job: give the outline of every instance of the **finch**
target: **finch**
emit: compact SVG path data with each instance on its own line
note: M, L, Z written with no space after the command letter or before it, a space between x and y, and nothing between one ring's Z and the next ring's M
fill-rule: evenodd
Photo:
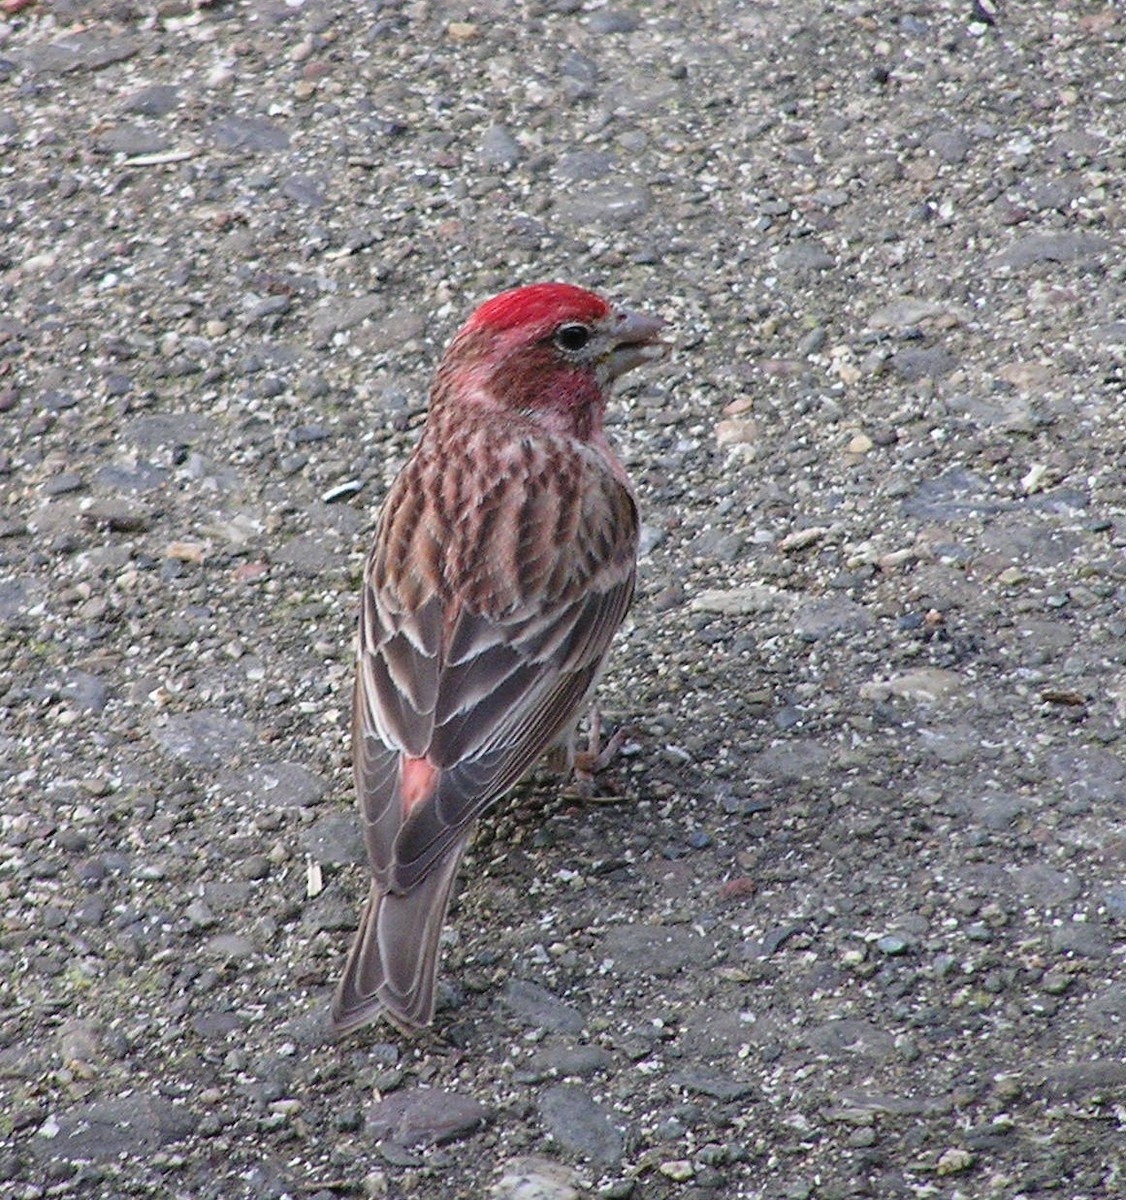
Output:
M480 306L453 339L435 375L423 436L386 497L366 566L362 597L352 726L354 775L371 875L370 890L332 1007L332 1027L343 1034L384 1015L407 1034L433 1020L439 942L454 879L476 820L523 777L546 751L570 737L634 592L639 523L632 485L603 432L607 398L617 376L664 353L660 319L610 306L597 294L563 283L542 283L503 292Z

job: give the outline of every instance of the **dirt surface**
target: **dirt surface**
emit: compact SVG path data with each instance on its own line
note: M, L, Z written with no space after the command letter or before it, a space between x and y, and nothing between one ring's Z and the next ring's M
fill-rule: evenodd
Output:
M735 2L225 3L7 3L0 25L0 738L0 1196L658 1198L1105 1197L1126 1188L1126 259L1126 16L1105 3L936 0L903 3ZM434 1031L412 1042L383 1027L334 1043L325 1013L365 888L347 761L351 645L361 561L381 497L418 433L429 376L447 338L477 302L505 286L550 277L594 287L667 318L676 350L621 390L611 427L640 492L646 531L639 598L601 690L607 723L629 727L627 750L601 781L619 804L577 804L546 778L523 788L476 842L452 916Z

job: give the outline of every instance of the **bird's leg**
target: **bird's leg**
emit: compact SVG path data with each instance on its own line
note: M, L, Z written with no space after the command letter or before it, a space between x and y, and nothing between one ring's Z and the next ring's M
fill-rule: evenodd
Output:
M574 752L573 767L576 773L591 777L606 767L620 749L627 736L626 728L619 728L604 745L600 747L602 730L600 710L592 704L588 720L588 734L587 749Z
M593 703L589 711L587 746L585 750L572 750L571 767L578 796L583 799L602 802L615 802L619 799L612 786L607 789L611 794L599 796L594 795L594 777L613 760L628 736L626 728L620 728L601 746L602 723L599 709Z

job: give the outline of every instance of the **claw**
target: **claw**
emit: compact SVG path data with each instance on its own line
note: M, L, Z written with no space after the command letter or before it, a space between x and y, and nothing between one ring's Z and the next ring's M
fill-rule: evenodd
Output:
M599 709L592 706L589 717L589 730L586 749L573 751L571 766L574 782L574 793L578 799L596 803L617 803L620 798L610 786L611 795L594 796L595 776L609 765L629 736L626 728L619 728L600 748L602 725Z

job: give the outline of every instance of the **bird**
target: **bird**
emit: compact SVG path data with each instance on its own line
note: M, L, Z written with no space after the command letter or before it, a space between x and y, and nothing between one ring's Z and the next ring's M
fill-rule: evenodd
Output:
M441 935L457 870L478 818L522 779L548 751L566 749L634 594L640 520L633 487L605 432L604 418L613 383L622 373L665 354L661 318L614 306L600 295L569 283L541 282L507 290L482 303L453 337L434 375L422 435L388 492L379 516L362 583L352 721L352 765L370 873L369 891L331 1008L331 1029L343 1035L382 1017L406 1035L432 1024Z

